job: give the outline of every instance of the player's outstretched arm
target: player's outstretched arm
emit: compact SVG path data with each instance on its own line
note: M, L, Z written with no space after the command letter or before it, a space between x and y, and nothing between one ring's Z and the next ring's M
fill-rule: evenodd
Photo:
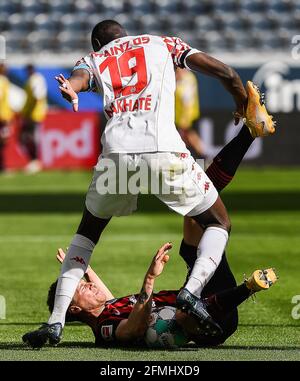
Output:
M247 104L247 94L240 77L236 71L232 68L227 65L203 52L200 52L189 55L186 59L186 63L191 69L213 77L218 79L233 97L236 103L235 124L238 124L239 118L243 117Z
M136 303L128 318L122 321L117 328L116 333L116 338L121 341L130 342L143 337L149 325L149 320L152 308L152 297L155 279L162 273L165 264L168 262L169 258L168 252L172 247L172 243L165 243L158 251L153 259L145 276L142 288Z
M87 270L84 276L87 281L87 282L91 282L93 283L100 289L105 293L107 300L110 300L114 298L113 294L110 291L103 282L100 278L91 267L92 266L88 266ZM65 253L62 248L58 248L56 256L57 260L61 263L63 262L65 257Z
M86 69L78 69L73 71L71 76L68 80L61 74L55 77L55 78L59 84L59 88L63 97L69 102L72 103L74 112L78 112L78 93L86 91L89 89L89 84L90 76Z

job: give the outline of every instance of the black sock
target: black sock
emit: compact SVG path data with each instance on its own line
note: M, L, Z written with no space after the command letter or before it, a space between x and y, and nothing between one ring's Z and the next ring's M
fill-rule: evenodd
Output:
M220 314L225 315L235 309L250 296L251 292L244 283L236 287L226 290L217 293L207 298L206 300L208 303L208 310L211 311L212 315L218 315Z
M98 242L102 233L106 226L109 222L111 218L105 219L101 219L103 218L96 217L90 213L86 207L84 207L84 209L81 221L79 226L77 230L77 234L83 235L85 237L89 239L96 245Z
M237 136L234 138L219 152L214 160L218 163L218 167L228 175L233 177L244 156L254 140L249 131L246 125L243 126Z
M236 171L249 148L254 140L251 135L246 125L243 126L237 136L228 143L218 154L214 159L212 163L207 170L206 173L212 181L219 192L231 181Z
M190 245L186 244L184 240L184 238L181 243L180 249L179 253L185 262L188 268L188 273L192 269L197 258L197 247Z

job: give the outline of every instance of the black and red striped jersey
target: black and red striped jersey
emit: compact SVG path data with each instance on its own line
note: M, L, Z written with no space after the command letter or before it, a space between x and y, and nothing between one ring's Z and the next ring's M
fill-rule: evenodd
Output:
M95 339L95 344L98 346L104 346L117 345L118 343L116 339L115 333L118 326L122 320L127 319L133 308L137 300L139 294L135 294L111 300L106 302L105 307L101 314L99 315L96 330L94 331ZM152 310L164 306L176 306L176 298L179 291L177 290L164 290L153 294L152 303Z

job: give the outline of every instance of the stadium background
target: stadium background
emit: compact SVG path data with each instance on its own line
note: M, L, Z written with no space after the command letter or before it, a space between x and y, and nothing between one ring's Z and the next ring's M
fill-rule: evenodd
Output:
M237 333L219 350L173 353L148 352L135 354L136 359L230 359L299 359L299 321L291 316L294 305L291 299L299 293L299 226L300 203L299 158L300 56L297 45L300 22L300 0L294 0L212 0L155 0L151 1L127 0L84 0L70 1L0 0L0 33L6 40L6 61L9 78L13 84L11 98L16 111L21 107L24 97L22 87L25 80L25 65L32 62L46 79L48 87L49 114L43 127L41 142L41 153L44 165L49 170L34 176L27 176L18 172L0 177L0 233L1 259L0 274L1 284L0 293L6 299L6 319L0 322L1 344L1 359L83 359L131 359L132 353L118 350L109 352L94 349L89 343L93 339L86 328L76 324L65 331L65 342L60 349L48 349L38 354L21 349L20 335L46 319L45 299L47 287L59 271L54 258L56 246L66 247L79 221L85 193L90 180L90 172L77 170L91 168L98 154L99 146L97 138L102 127L102 98L91 93L80 96L80 114L71 114L70 107L60 96L54 77L58 72L67 76L75 62L90 50L90 32L95 23L106 18L116 19L126 27L130 34L145 33L178 36L193 46L215 56L236 69L244 82L251 78L265 91L267 107L279 122L275 136L255 142L234 182L224 194L234 227L228 253L234 272L240 282L244 272L249 273L257 267L270 265L278 268L281 278L279 282L269 294L259 295L259 302L253 306L250 301L241 307L241 324ZM184 267L177 253L181 238L181 219L167 211L155 199L142 197L137 215L113 221L93 256L92 263L117 295L138 291L151 255L162 241L174 241L174 252L169 268L158 282L158 288L179 288L184 277ZM198 74L201 110L199 130L207 148L208 155L213 156L238 130L232 123L233 102L216 80ZM22 168L27 161L13 136L6 149L6 160L8 168ZM70 135L75 132L77 137L72 146Z

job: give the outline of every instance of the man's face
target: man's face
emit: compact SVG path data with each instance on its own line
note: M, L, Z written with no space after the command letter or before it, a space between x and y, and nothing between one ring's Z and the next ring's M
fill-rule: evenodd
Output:
M101 307L106 301L106 296L94 283L81 280L78 285L74 296L72 304L78 306L84 311L90 311Z

